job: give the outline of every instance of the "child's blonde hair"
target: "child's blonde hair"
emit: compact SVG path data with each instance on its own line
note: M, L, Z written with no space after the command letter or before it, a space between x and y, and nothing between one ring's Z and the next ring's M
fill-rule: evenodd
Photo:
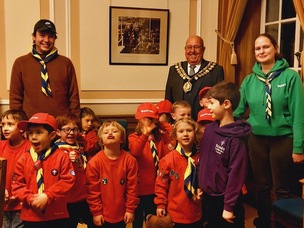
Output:
M190 118L183 118L179 120L173 125L172 133L171 131L171 137L175 139L177 138L177 126L181 123L185 123L192 126L194 130L194 136L195 134L194 143L198 148L200 142L201 136L201 134L199 126L197 122Z
M174 102L172 106L172 113L175 113L176 109L181 108L189 108L191 111L191 106L187 101L183 100L179 100L175 102Z
M117 127L117 128L121 133L121 148L125 148L124 147L126 143L126 132L124 127L116 121L112 120L108 120L104 121L98 131L99 144L102 146L104 145L102 139L101 134L102 136L102 131L103 131L105 127L112 126Z

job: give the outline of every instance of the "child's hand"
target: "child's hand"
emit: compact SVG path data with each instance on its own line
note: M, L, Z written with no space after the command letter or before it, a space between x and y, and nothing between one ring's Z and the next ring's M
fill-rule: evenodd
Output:
M93 216L93 221L96 226L102 226L104 223L104 219L103 215L96 215L98 216Z
M144 117L146 118L142 118L141 123L142 126L141 126L143 134L148 135L149 135L156 126L156 122L155 124L151 119Z
M125 223L129 223L133 222L134 218L134 214L129 212L126 212L124 216L124 221Z
M70 151L69 153L69 157L71 161L72 162L74 162L72 163L76 162L76 158L77 154L76 151L72 150L74 151Z
M196 191L196 198L197 200L201 200L202 199L203 191L201 189L197 188Z
M4 198L4 200L5 202L9 200L9 194L7 189L5 189Z
M166 210L164 209L157 208L159 209L156 210L157 216L162 217L164 217L166 214Z
M39 210L39 211L43 211L44 210L46 205L48 201L48 197L45 193L41 193L39 194L35 194L31 200L31 203L32 207L33 207Z
M168 147L169 151L173 150L175 147L175 146L170 143L169 142Z
M222 216L224 220L225 219L227 222L232 223L233 223L233 220L235 217L233 213L234 212L228 212L230 211L223 210Z

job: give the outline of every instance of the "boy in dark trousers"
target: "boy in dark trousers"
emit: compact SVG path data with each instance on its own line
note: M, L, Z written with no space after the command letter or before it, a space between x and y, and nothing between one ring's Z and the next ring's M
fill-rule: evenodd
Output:
M17 161L13 176L12 191L14 196L23 203L20 218L24 222L24 228L31 227L40 228L67 227L66 223L66 219L69 215L67 209L67 194L74 184L75 174L68 155L55 146L53 142L56 136L57 124L55 118L47 113L36 113L27 121L20 121L17 126L20 130L27 131L28 137L32 145L29 151L21 156Z
M242 203L242 187L245 181L247 172L247 153L246 140L251 130L251 126L245 121L233 118L233 112L238 105L240 98L239 90L235 84L228 82L220 82L211 88L208 92L209 102L208 107L216 121L207 125L201 142L200 151L200 163L198 176L199 178L199 188L203 191L202 202L206 211L203 212L208 223L206 227L211 228L240 227L244 228L244 211Z
M78 135L80 131L80 118L76 114L68 113L63 115L57 116L56 119L58 125L57 134L60 138L54 144L64 151L64 153L68 154L73 165L75 172L75 182L73 187L69 193L67 202L68 202L67 206L69 214L68 225L66 228L77 228L79 222L83 222L86 223L88 228L92 228L95 227L92 214L90 212L88 203L86 202L85 175L85 170L87 162L84 152L80 147L77 140Z

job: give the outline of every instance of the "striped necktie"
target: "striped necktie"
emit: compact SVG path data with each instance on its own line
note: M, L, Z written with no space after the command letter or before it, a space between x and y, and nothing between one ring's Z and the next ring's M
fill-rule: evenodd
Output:
M193 156L196 152L195 147L192 151L191 154L187 155L179 144L178 144L176 148L177 153L178 152L187 159L187 166L184 175L184 189L188 197L192 197L195 198L196 194L196 189L198 188L197 177L197 167L196 167L194 159L190 156Z
M271 82L275 77L279 76L279 74L283 71L273 71L275 72L271 72L266 79L258 75L256 75L258 79L264 83L265 84L266 100L266 108L265 112L266 114L265 119L266 117L267 122L270 122L270 118L272 115L272 97L271 99L272 91Z
M44 191L44 183L43 170L42 161L52 154L57 148L55 145L54 147L50 148L46 151L38 155L34 150L32 146L30 149L30 154L34 162L34 166L36 171L36 181L38 189L38 193L43 193Z
M157 153L157 149L155 144L152 139L151 141L150 139L149 145L150 143L150 147L152 154L152 156L154 160L154 164L156 168L156 170L158 170L159 158Z
M62 149L66 149L70 151L72 150L76 152L77 155L75 156L77 157L80 157L81 161L79 161L79 158L78 159L76 158L76 162L79 166L80 167L84 166L82 167L85 169L87 164L87 160L86 156L84 152L82 152L82 148L77 144L75 145L71 145L63 141L60 141L60 139L56 141L55 144L56 145L60 148Z
M58 53L57 47L56 49L54 46L52 50L43 60L37 51L36 50L35 45L33 45L32 52L32 54L35 58L41 65L41 87L42 91L46 96L50 96L52 95L52 91L50 87L48 75L46 63L47 63L56 57L57 57Z

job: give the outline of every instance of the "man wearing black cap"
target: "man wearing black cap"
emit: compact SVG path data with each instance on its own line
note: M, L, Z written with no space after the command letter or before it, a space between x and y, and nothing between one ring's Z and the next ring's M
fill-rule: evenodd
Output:
M57 38L56 28L53 22L45 19L41 19L35 24L33 34L32 33L33 44L31 52L16 59L13 65L12 69L10 87L10 109L24 110L28 116L32 116L34 113L41 112L48 113L55 116L69 112L72 112L76 114L80 114L80 104L77 80L75 70L73 64L70 59L58 54L58 50L54 45Z

